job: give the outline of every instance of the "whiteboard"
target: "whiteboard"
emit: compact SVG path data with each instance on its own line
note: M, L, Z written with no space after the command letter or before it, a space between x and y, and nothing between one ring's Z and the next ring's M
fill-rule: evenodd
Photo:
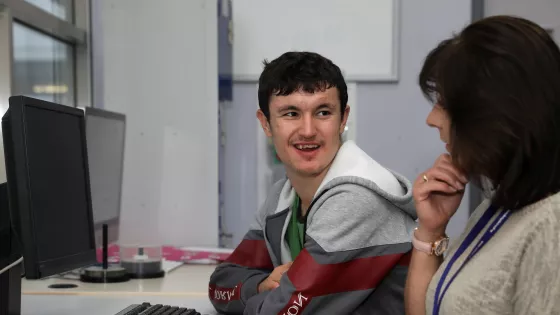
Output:
M233 30L234 80L239 81L257 81L262 69L262 62L265 58L270 61L287 51L313 51L321 54L330 59L341 68L347 81L398 81L399 0L237 0L233 0Z

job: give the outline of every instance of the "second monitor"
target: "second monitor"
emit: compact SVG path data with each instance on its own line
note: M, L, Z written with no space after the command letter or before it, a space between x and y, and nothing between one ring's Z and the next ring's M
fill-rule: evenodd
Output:
M92 200L93 213L96 244L98 248L102 245L102 227L105 223L108 228L108 243L118 242L121 207L121 202L126 129L126 115L101 109L88 107L84 109L86 124L86 131Z

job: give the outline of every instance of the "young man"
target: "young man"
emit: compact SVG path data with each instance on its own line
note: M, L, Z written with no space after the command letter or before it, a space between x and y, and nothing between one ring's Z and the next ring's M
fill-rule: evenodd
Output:
M379 165L351 141L343 143L341 139L349 113L347 87L340 69L329 60L315 53L303 52L288 52L271 62L267 62L259 80L257 116L266 135L271 138L280 159L286 168L287 178L276 183L271 190L253 225L228 260L217 267L210 279L209 298L219 312L233 314L404 314L404 298L403 293L411 244L411 233L415 225L416 214L412 206L411 185L409 181Z

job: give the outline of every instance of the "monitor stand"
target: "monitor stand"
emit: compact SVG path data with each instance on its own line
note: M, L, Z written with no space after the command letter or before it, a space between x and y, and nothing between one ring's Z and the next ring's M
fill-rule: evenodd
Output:
M21 257L21 251L19 247L19 241L12 225L17 220L12 220L8 201L7 184L3 182L0 186L0 270L1 270L12 264ZM0 315L19 315L21 312L21 289L22 263L20 262L11 267L0 275Z
M80 279L82 282L101 283L112 283L129 281L130 277L126 269L117 264L113 264L109 265L108 260L108 228L107 224L103 224L103 251L102 266L92 266L85 268L81 271Z

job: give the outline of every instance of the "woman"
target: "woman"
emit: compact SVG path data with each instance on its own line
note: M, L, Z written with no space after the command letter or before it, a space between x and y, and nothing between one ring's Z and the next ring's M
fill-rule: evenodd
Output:
M437 128L449 154L443 155L415 181L413 192L419 220L413 239L414 248L405 293L407 314L445 315L484 314L560 314L560 153L560 50L545 30L527 20L504 15L483 19L468 26L459 34L443 42L428 55L419 78L421 89L435 104L427 119L428 126ZM447 250L446 226L459 205L468 179L477 183L489 183L492 189L487 191L489 199L481 204L472 215L463 234Z

